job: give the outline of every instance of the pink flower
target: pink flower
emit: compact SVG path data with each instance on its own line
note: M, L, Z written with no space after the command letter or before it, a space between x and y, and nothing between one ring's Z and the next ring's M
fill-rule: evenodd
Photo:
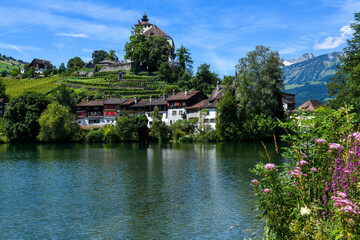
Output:
M270 190L272 189L266 188L264 189L264 193L268 193L272 191Z
M297 163L298 167L299 165L302 166L310 163L307 162L307 161L301 160L300 163Z
M339 150L342 146L340 144L336 143L329 143L329 148L331 149L335 149Z
M272 164L271 163L264 165L264 166L266 170L270 170L274 168L275 168L275 164Z
M338 192L337 195L342 198L346 198L347 196L347 194L342 192Z
M254 179L251 181L251 183L256 184L258 183L258 180Z
M316 139L315 141L317 142L315 143L324 144L326 143L326 140L322 139Z
M317 172L317 168L313 167L310 169L310 171L315 172Z

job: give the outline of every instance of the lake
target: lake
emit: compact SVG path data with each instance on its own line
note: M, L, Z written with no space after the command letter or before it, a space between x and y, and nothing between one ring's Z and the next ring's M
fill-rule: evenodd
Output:
M257 231L261 234L264 224L255 218L257 214L252 210L253 190L249 183L255 176L248 171L259 161L266 161L258 154L265 151L260 143L237 143L168 145L130 144L37 144L0 144L0 230L2 239L241 239ZM231 225L241 225L232 230L228 231ZM275 152L270 150L270 154L275 159ZM273 149L270 144L267 149Z

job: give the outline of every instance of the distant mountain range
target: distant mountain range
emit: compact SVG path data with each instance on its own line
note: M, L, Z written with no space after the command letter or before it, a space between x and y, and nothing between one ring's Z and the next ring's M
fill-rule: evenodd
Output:
M326 86L326 82L335 75L336 67L340 62L338 57L343 56L343 52L332 52L332 53L321 55L316 57L310 53L303 54L302 56L295 59L289 59L283 61L284 66L283 70L285 75L284 78L286 92L292 93L296 94L296 106L300 105L309 99L314 99L326 102L329 98Z

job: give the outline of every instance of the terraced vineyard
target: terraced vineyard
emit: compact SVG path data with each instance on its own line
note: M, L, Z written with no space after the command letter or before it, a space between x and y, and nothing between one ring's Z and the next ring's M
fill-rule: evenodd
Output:
M112 97L133 97L135 96L143 98L156 97L161 97L163 88L166 86L166 82L158 81L155 76L149 76L129 75L127 74L123 75L121 80L117 81L118 76L116 72L98 72L100 73L95 73L94 77L69 77L62 80L67 83L69 87L76 88L81 88L88 89L94 91L102 91L105 95L109 95Z

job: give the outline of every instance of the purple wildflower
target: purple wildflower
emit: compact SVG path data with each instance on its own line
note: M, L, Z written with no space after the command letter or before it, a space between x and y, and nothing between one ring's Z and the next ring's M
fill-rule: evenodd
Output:
M340 144L336 143L329 143L329 148L331 149L335 149L339 150L342 146Z
M264 189L264 193L268 193L272 191L270 190L272 189L266 188Z
M315 172L317 172L317 168L313 167L310 169L310 171Z
M270 170L274 168L275 168L275 164L272 164L271 163L264 165L264 166L266 170Z
M301 160L298 164L297 162L298 167L300 165L301 166L309 164L307 161Z
M316 139L316 143L323 144L327 143L326 142L326 140L322 139Z
M254 179L251 181L251 183L256 184L258 183L258 180Z

